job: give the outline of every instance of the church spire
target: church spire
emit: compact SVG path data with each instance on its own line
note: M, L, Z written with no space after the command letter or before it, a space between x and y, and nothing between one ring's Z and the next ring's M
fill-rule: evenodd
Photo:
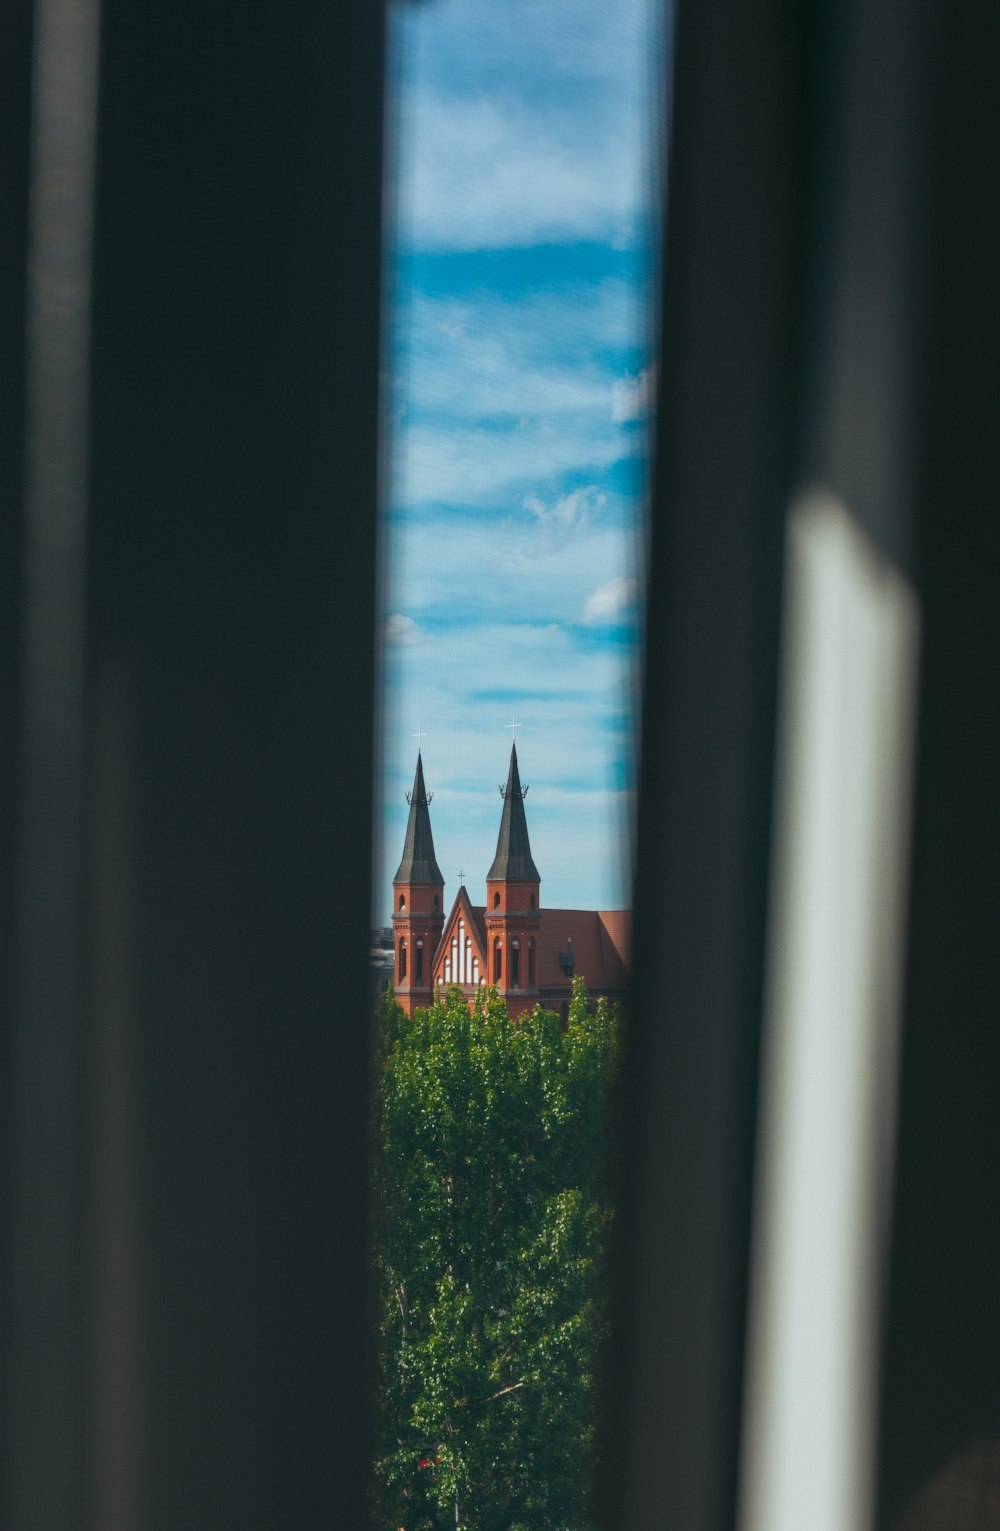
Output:
M432 981L433 964L442 933L444 880L435 857L429 812L429 798L425 788L422 762L419 747L412 793L408 794L409 813L402 859L394 880L392 921L396 954L394 977L396 998L408 1016L433 1002Z
M436 862L429 813L429 800L425 787L421 755L419 749L412 793L408 795L409 815L401 862L393 883L444 885L444 879Z
M500 789L504 804L495 858L487 876L487 882L497 881L539 883L540 877L531 855L524 805L524 797L528 789L521 787L516 751L516 746L513 742L506 786Z

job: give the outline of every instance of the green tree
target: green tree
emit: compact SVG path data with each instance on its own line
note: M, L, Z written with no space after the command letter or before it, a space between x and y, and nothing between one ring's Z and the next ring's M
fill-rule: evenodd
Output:
M602 1000L591 1011L584 985L577 981L564 1031L555 1015L537 1008L514 1025L495 991L483 991L471 1016L459 989L407 1021L390 997L380 1010L375 1174L379 1213L375 1252L379 1310L379 1446L375 1493L382 1525L412 1531L456 1525L483 1531L579 1527L585 1521L597 1448L596 1368L606 1325L606 1250L609 1227L607 1120L619 1043L619 1015Z

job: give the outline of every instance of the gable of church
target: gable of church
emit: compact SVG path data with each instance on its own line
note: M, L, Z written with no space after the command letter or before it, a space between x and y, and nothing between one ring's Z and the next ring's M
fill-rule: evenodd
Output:
M452 910L447 919L435 959L432 982L435 990L441 985L448 986L456 983L464 988L478 987L485 982L487 970L485 948L484 910L473 907L467 892L463 886L456 897Z

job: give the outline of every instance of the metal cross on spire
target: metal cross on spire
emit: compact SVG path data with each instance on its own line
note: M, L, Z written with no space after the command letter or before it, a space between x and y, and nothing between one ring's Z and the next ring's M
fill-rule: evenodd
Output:
M518 780L516 788L512 787L512 782L517 781L517 765L514 745L516 737L513 730L524 725L516 721L516 715L512 715L512 722L504 726L512 730L512 753L507 787L498 783L501 797L507 802L509 791L514 791L515 795L523 800L527 793L528 788L525 784L522 788Z
M426 731L422 730L422 725L418 725L418 730L410 737L416 737L418 740L418 776L422 765L420 761L420 743L422 738L426 736ZM407 804L412 804L413 798L413 794L409 792L405 793ZM428 807L433 800L433 793L426 793L426 800Z
M460 886L464 886L464 871L460 870L458 874Z

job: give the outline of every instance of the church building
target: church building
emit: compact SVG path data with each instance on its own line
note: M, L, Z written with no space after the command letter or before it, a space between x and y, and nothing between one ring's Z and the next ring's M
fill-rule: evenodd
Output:
M444 880L435 857L427 792L419 750L402 858L393 883L394 982L396 998L408 1016L450 986L459 985L471 1006L478 988L494 984L515 1019L538 1004L565 1015L574 976L583 977L591 997L623 998L627 978L632 912L543 908L540 893L540 875L532 857L516 751L512 746L495 857L485 877L485 904L475 906L462 885L447 916L444 909Z

